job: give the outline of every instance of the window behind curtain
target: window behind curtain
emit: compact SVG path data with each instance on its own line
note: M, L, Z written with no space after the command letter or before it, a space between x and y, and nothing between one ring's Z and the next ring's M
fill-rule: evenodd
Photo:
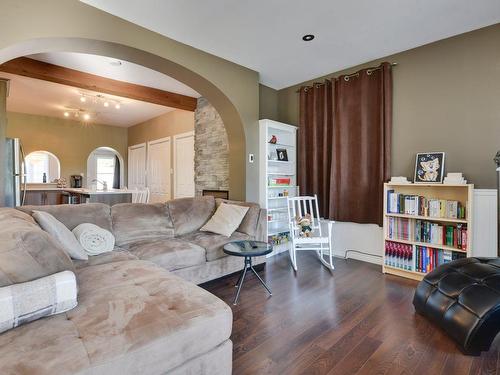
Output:
M115 164L115 155L106 156L102 156L98 155L96 157L96 178L100 181L106 182L109 188L113 187L114 178Z

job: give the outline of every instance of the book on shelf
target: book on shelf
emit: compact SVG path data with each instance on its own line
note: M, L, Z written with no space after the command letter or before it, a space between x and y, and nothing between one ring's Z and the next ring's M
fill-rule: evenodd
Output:
M410 195L398 193L393 190L387 190L387 213L402 214L417 216L422 216L435 218L466 219L466 207L460 201L429 198L417 195Z
M440 265L450 262L457 259L465 258L467 254L451 251L453 250L448 250L436 249L431 247L421 246L416 246L415 257L415 267L417 272L427 273L430 272Z
M397 242L386 241L385 246L385 265L402 269L404 270L413 271L413 249L412 245L399 243Z

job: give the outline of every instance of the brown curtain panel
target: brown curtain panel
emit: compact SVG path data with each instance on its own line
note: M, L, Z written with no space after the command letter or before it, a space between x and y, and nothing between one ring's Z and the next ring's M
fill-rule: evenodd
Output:
M382 224L383 200L383 182L389 179L390 173L391 131L392 127L392 76L390 63L383 63L380 67L362 70L353 75L345 76L308 87L300 88L300 99L298 180L302 195L318 194L321 215L334 220L365 223Z

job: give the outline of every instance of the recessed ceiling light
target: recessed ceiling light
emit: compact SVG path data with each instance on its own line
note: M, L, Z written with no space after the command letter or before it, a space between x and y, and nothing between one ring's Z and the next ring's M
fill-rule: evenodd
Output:
M304 41L312 41L315 37L315 36L311 34L307 34L303 36L302 39Z
M118 60L113 60L109 62L109 64L115 67L118 67L122 65L122 62Z
M118 102L115 106L116 109L120 109L121 107L121 106Z
M69 112L65 111L67 112L64 112L64 116L67 117L69 117L70 113L69 115Z
M84 120L89 120L90 119L90 115L87 113L86 112L83 116Z
M103 103L104 107L109 107L109 102L106 101Z
M80 99L80 100L82 103L86 102L86 97L85 96L81 96Z

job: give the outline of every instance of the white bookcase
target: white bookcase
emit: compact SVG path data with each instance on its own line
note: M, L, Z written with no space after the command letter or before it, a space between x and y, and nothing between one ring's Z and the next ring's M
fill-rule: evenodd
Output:
M271 255L288 250L288 244L286 240L289 232L287 206L287 196L295 196L299 194L299 189L297 185L297 133L297 127L267 119L259 121L259 145L260 159L259 172L260 179L259 183L260 189L259 193L261 207L266 208L268 212L268 221L267 225L268 239L271 243L279 240L280 244L273 243L274 250ZM285 149L288 161L278 160L278 152ZM275 179L288 179L291 181L286 184L281 183L277 185ZM276 143L269 143L274 135L276 138Z

